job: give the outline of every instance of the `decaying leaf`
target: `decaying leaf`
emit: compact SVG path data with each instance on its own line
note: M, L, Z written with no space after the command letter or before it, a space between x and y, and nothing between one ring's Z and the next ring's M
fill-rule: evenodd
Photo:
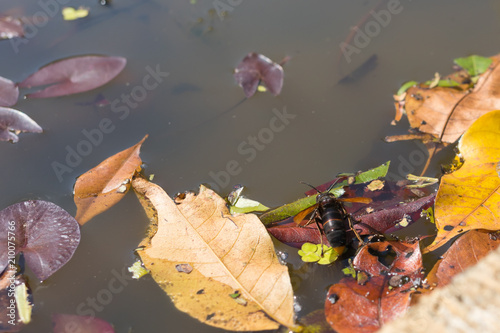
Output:
M10 80L2 77L0 77L0 106L10 107L17 103L18 98L19 94L19 90L16 84Z
M43 130L35 121L25 114L17 110L3 107L0 107L0 141L11 141L14 143L18 142L19 139L17 135L20 132L24 132L41 133Z
M150 270L154 279L171 298L177 308L207 324L229 330L264 330L275 329L281 324L288 327L294 327L293 294L287 267L279 263L272 241L265 228L254 214L230 216L225 201L212 191L202 186L198 195L190 193L177 205L160 187L140 178L135 178L132 183L135 190L149 214L153 224L158 223L158 230L152 233L152 238L147 238L140 244L145 246L144 250L138 252L146 268ZM188 274L181 272L175 267L180 264L188 264L194 269ZM237 290L241 295L238 303L231 297Z
M27 95L28 98L44 98L62 96L88 91L104 85L113 79L122 71L126 64L126 59L122 57L100 56L79 56L56 61L43 67L19 84L19 88L27 88L50 85L44 89Z
M113 326L107 322L99 318L92 316L82 316L56 313L52 315L52 321L54 326L53 331L55 333L66 333L70 332L87 333L115 333Z
M325 312L327 320L335 331L341 333L372 332L376 331L385 323L404 313L410 305L411 295L420 284L423 277L422 259L418 243L412 244L392 241L369 244L361 249L352 263L358 274L362 273L363 279L348 277L343 279L329 289L325 303Z
M13 254L23 252L27 264L36 276L41 280L45 280L69 261L80 242L80 231L78 223L70 214L60 207L50 202L34 200L18 203L10 206L0 211L0 228L5 231L0 233L0 246L5 249L12 248ZM0 272L8 265L8 251L0 251Z
M95 167L79 177L76 182L74 190L74 199L77 209L76 220L82 225L89 221L93 217L105 211L122 199L127 192L130 186L130 181L135 172L140 170L142 162L139 156L141 146L147 137L147 134L139 143L108 158ZM126 191L123 190L123 186L126 186Z
M467 268L476 264L479 260L487 255L491 251L500 246L500 235L497 233L491 233L479 230L471 230L455 241L429 273L427 277L429 285L433 287L437 286L442 287L450 283L453 277L467 269Z
M432 251L443 245L452 238L466 231L474 229L482 229L494 231L500 230L500 179L495 168L500 154L500 111L493 111L482 116L468 129L459 142L458 148L464 160L462 167L453 173L444 175L437 194L435 208L435 217L438 234L433 243L426 248L424 252Z
M249 53L242 61L235 70L234 76L239 85L243 88L246 97L248 98L254 95L257 90L259 84L261 81L274 96L279 95L281 91L283 83L283 70L282 66L274 62L268 58L260 54L254 53Z

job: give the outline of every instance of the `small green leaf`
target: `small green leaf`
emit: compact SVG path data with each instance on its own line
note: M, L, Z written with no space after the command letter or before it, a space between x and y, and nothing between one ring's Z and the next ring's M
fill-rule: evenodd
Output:
M317 262L318 264L325 265L331 264L333 262L337 259L339 255L336 250L328 246L324 245L320 245L309 243L304 243L298 253L301 257L304 262Z
M430 222L434 224L435 222L434 216L434 212L432 207L427 208L429 209L422 210L421 215L422 216L426 216L430 221Z
M29 302L29 298L28 291L26 284L23 282L15 287L14 293L14 297L18 311L19 319L25 324L30 323L31 319L32 307L33 305Z
M390 163L390 161L388 161L380 166L369 170L360 174L356 176L355 180L355 184L357 184L369 182L376 179L385 177L387 174Z
M242 196L240 196L234 206L230 206L230 213L232 214L239 213L243 214L244 213L254 212L259 211L259 212L268 210L269 208L256 201L247 198Z
M350 259L348 260L349 266L343 269L342 268L342 272L346 275L351 276L354 278L356 278L356 271L354 267L353 266L352 259Z
M468 72L470 76L474 77L481 74L485 72L492 63L492 59L476 55L473 55L468 57L455 59L454 62Z
M409 88L419 83L416 81L409 81L405 83L399 88L399 89L396 94L396 95L400 95L407 91Z
M323 245L324 248L323 255L318 261L318 264L325 265L331 264L332 263L338 259L339 255L337 251L334 248Z

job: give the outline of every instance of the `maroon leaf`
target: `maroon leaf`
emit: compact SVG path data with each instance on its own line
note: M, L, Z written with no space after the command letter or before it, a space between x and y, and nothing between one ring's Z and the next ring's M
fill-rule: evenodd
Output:
M279 95L281 91L283 83L283 70L282 66L272 61L268 58L260 54L254 53L249 53L242 61L235 70L234 76L238 84L242 87L247 98L248 98L254 95L260 82L262 82L273 95Z
M78 222L62 208L50 202L34 200L18 203L10 206L0 211L0 246L4 249L9 249L9 257L16 253L23 252L27 264L38 278L43 281L64 265L72 256L80 241L80 231ZM3 250L0 254L0 272L8 265L8 252Z
M18 137L15 132L19 131L24 132L41 133L42 129L35 121L25 114L17 110L3 107L0 107L0 141L11 141L14 143L18 142Z
M53 332L56 333L79 332L80 333L115 333L113 326L107 322L101 319L91 316L83 316L63 314L53 314L52 319L54 326Z
M0 78L0 106L11 106L13 105L17 102L19 94L19 90L15 83L8 79L1 77Z
M3 16L5 17L0 17L0 39L9 39L17 37L23 37L24 35L24 31L21 20L8 16Z
M307 242L315 244L320 244L321 242L324 244L329 244L327 239L322 232L321 237L319 232L315 223L304 227L299 226L294 222L292 217L281 222L277 225L272 226L267 228L268 232L281 242L292 247L299 248L305 243Z
M109 82L121 72L126 64L126 59L122 57L94 56L79 56L65 59L54 62L43 67L19 84L20 88L28 88L46 85L51 85L46 88L37 92L27 95L27 97L34 98L44 98L61 96L83 92L91 90L101 86Z

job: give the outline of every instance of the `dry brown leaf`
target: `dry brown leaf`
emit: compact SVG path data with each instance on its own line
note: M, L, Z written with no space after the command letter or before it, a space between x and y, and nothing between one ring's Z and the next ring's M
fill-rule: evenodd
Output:
M146 238L141 244L145 249L138 252L146 268L150 270L154 279L170 297L178 309L187 313L204 323L225 329L239 331L276 329L281 324L288 327L294 327L293 294L287 267L279 263L270 237L260 220L254 214L230 215L224 200L214 192L202 186L198 195L188 194L180 204L176 204L160 187L143 179L137 178L131 183L149 214L152 224L152 238ZM189 273L179 272L176 266L180 264L187 264L194 269ZM236 299L230 295L236 293L242 295ZM158 222L157 231L154 230L156 218ZM157 212L152 214L151 205Z
M76 182L74 190L74 200L77 207L77 213L75 219L82 225L89 221L93 217L108 209L122 199L130 187L130 180L136 171L140 169L142 162L139 156L141 145L147 137L147 134L139 143L108 158L95 167L79 177ZM122 184L126 186L126 191L121 188Z
M489 69L483 73L472 91L459 89L450 87L436 87L432 89L415 86L408 89L405 101L405 108L411 127L425 133L430 133L442 142L451 143L455 142L462 134L477 118L486 113L493 110L500 109L500 91L497 89L500 84L500 54L490 58L493 60Z
M446 252L429 273L427 277L428 283L433 287L437 286L442 287L450 283L453 277L470 267L478 263L481 258L485 257L488 253L497 248L500 244L500 238L498 238L498 233L491 233L481 230L471 230L457 240Z

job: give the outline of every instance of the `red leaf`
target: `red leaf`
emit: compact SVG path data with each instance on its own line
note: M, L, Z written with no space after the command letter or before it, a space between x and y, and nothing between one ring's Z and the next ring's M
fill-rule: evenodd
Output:
M14 143L18 142L18 136L12 131L16 131L38 133L42 133L42 128L33 120L25 114L17 110L8 108L0 107L0 141L11 141Z
M78 223L70 214L60 207L50 202L34 200L18 203L10 206L0 211L0 230L9 231L0 233L0 246L6 250L9 245L14 247L13 251L16 253L23 252L27 264L40 280L46 279L70 260L80 241L80 231ZM8 254L4 249L0 253L0 272L8 265Z
M353 265L357 272L362 272L369 277L365 284L358 284L357 280L351 277L345 278L330 288L325 303L325 315L332 328L338 332L373 332L377 330L385 323L404 313L410 305L410 299L413 292L413 287L420 285L423 274L421 253L418 243L413 244L391 241L370 244L362 248L353 261Z
M277 225L267 228L268 232L281 242L285 244L296 248L300 248L303 244L307 242L315 244L320 244L321 242L320 232L319 232L315 223L304 227L300 227L294 222L292 218L287 219ZM322 232L322 239L323 244L329 244L327 239Z
M53 333L65 333L69 332L88 333L116 333L112 325L102 319L91 316L83 316L64 314L53 314L52 319L54 326Z
M234 76L239 85L243 88L246 97L248 98L254 95L260 82L262 82L273 95L279 95L281 91L283 83L283 70L282 66L274 62L268 58L260 54L254 53L249 53L242 61L235 70Z
M17 103L19 92L19 90L15 83L8 79L1 77L0 78L0 106L11 106Z
M5 17L0 17L0 39L9 39L17 37L23 37L24 35L24 30L22 24L22 22L18 19L8 16L3 16Z
M109 82L121 72L126 64L126 59L122 57L94 56L79 56L65 59L54 62L43 67L19 84L20 88L28 88L45 85L51 85L46 88L37 92L27 95L27 97L34 98L44 98L62 96L88 91L101 86Z

